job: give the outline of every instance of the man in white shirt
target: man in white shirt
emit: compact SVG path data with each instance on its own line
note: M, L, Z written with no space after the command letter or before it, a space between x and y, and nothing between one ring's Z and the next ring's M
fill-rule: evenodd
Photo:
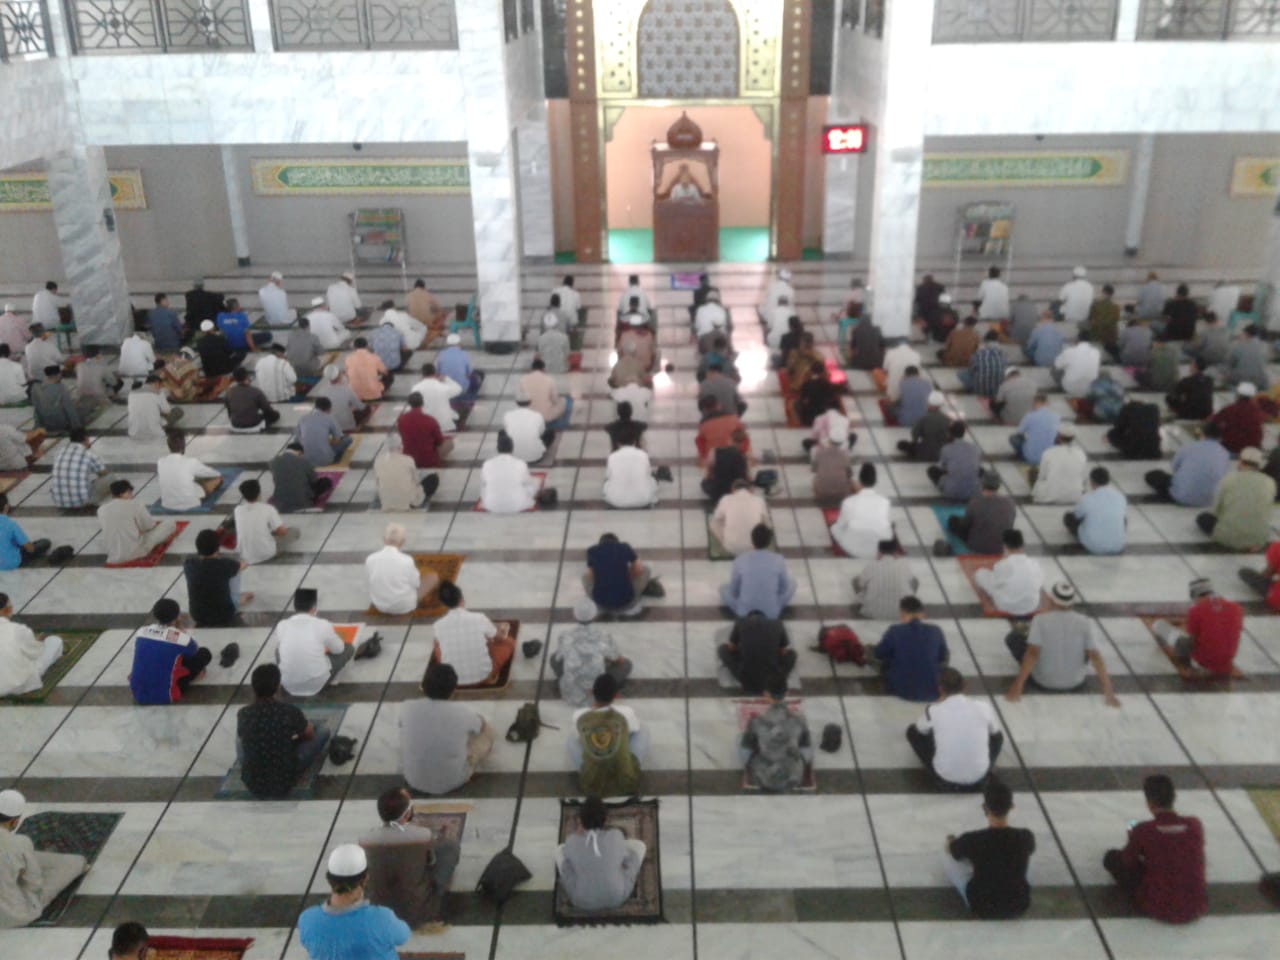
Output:
M0 315L0 344L9 345L11 355L15 360L21 357L27 344L31 339L28 319L18 316L15 312L15 304L5 302L3 311Z
M531 371L519 380L519 390L529 398L531 408L544 418L546 429L553 431L563 430L568 427L573 406L573 398L559 394L556 382L545 370L545 363L541 357L535 357L531 363Z
M913 366L923 369L923 362L920 354L903 338L886 350L883 360L883 367L887 378L886 395L890 402L897 403L900 398L900 387L907 368Z
M280 668L282 687L293 697L315 696L333 681L353 656L355 646L346 644L334 629L332 623L316 616L318 608L318 593L315 589L299 588L294 595L295 614L276 625L277 646L275 655Z
M437 592L440 603L449 611L434 624L435 657L454 668L459 685L490 683L496 680L511 659L514 652L514 640L509 633L509 624L495 625L486 615L465 609L463 593L454 582L446 580L440 583Z
M538 487L537 481L531 474L526 463L512 454L514 442L505 431L500 431L497 440L497 455L485 461L482 467L480 504L483 509L491 513L519 513L534 508Z
M299 529L286 527L276 508L268 503L261 502L261 483L256 479L248 479L239 484L238 489L244 501L233 510L238 554L243 562L250 565L265 562L274 558L281 546L295 543L300 535Z
M386 527L383 540L384 547L366 558L365 565L371 605L383 614L394 615L408 614L417 609L423 599L436 589L440 581L438 575L429 571L423 576L418 569L413 557L402 551L406 538L405 527L393 523Z
M973 575L976 584L998 610L1016 617L1027 617L1035 613L1041 605L1043 581L1043 572L1038 563L1026 555L1023 533L1016 529L1007 529L1002 536L1005 551L1005 556L990 569L980 569Z
M964 695L964 679L953 667L944 667L939 674L940 700L926 708L924 716L907 729L907 738L915 753L945 789L960 790L976 788L985 780L1002 748L1004 739L993 710L985 699L975 700Z
M283 274L274 271L270 276L268 283L257 292L268 325L272 327L284 327L293 325L297 318L297 311L289 308L287 294L283 286Z
M514 454L527 463L535 463L543 457L552 438L543 416L531 408L529 396L521 390L516 397L516 408L507 412L503 418L503 428L514 444Z
M141 502L134 499L132 484L127 480L117 480L110 485L111 499L97 509L97 516L102 528L102 542L108 564L121 564L140 559L173 535L176 525L173 520L156 520Z
M871 559L877 556L879 542L895 538L888 499L873 489L878 479L875 465L864 462L853 485L854 492L842 502L839 515L831 528L831 534L847 555L860 559Z
M631 299L635 298L639 300L639 309L647 320L650 315L651 309L650 299L640 285L640 280L638 275L633 274L628 276L628 285L619 298L616 312L619 319L629 311Z
M10 346L6 343L0 343L0 404L6 405L22 403L28 399L26 390L27 376L20 363L10 358Z
M139 333L134 331L120 346L120 358L118 366L119 377L136 379L144 378L155 370L155 356L152 344Z
M1063 422L1059 424L1055 445L1042 454L1032 494L1033 501L1038 504L1075 504L1087 490L1089 468L1084 450L1075 443L1076 426L1069 422Z
M775 308L784 300L789 305L795 303L795 291L791 284L791 271L783 267L767 287L764 298L758 310L762 322L768 324Z
M443 434L455 431L458 417L450 402L453 398L462 394L462 387L450 378L438 373L434 365L427 362L422 369L423 379L413 386L410 392L420 394L423 398L423 411L437 421Z
M773 528L765 499L753 492L750 482L743 480L735 480L731 492L721 497L710 520L710 530L724 550L735 556L753 550L752 529L761 524Z
M157 464L157 470L161 507L171 511L191 511L199 507L203 499L219 487L223 481L222 475L215 469L206 465L196 458L185 455L185 437L181 432L169 432L167 443L170 453L160 458Z
M1083 266L1076 266L1073 271L1073 279L1062 286L1058 295L1062 321L1078 324L1082 324L1087 317L1094 299L1094 287L1087 279L1087 269Z
M1224 280L1220 280L1215 285L1210 299L1209 310L1215 314L1224 326L1229 323L1231 315L1238 307L1241 294L1241 287L1236 284L1231 284Z
M350 271L341 273L341 278L328 286L325 298L330 310L342 324L350 323L356 319L363 307L361 299L355 285L354 275Z
M63 642L59 636L37 637L28 626L13 621L14 609L7 594L0 593L0 696L14 696L41 689L43 676L63 653Z
M992 266L988 272L988 276L980 285L978 293L979 304L978 315L980 320L994 322L1008 319L1010 312L1009 287L1000 279L1001 273L1000 267Z
M1097 378L1101 363L1101 351L1090 342L1090 336L1087 331L1081 330L1078 343L1063 349L1055 361L1051 372L1054 380L1069 397L1081 398L1087 396L1091 385Z
M790 328L792 318L797 318L796 309L788 298L784 297L765 315L766 331L765 342L770 349L775 351L780 349L782 337L787 333Z
M561 285L552 290L552 296L560 298L558 312L563 326L567 329L578 324L581 307L581 298L575 287L575 278L571 275L566 275Z
M648 423L653 395L652 389L636 383L630 383L610 391L610 395L616 405L625 402L630 403L632 408L632 420L641 423Z
M156 441L164 439L166 430L182 420L185 411L172 408L168 399L161 391L161 381L158 375L152 373L146 377L145 383L136 387L128 396L128 434L131 439L142 441Z
M48 281L43 290L39 291L33 296L31 310L33 324L39 324L47 328L51 329L60 323L58 295L58 284L53 281Z
M623 439L620 446L609 455L606 462L606 472L603 487L603 497L609 506L620 509L648 508L658 503L658 484L652 473L651 461L647 453L636 445L634 435Z
M321 297L312 298L308 319L311 333L318 339L324 350L341 350L349 337L349 332L334 313L325 308L325 299Z
M702 342L704 337L712 337L718 333L723 333L727 330L729 322L729 313L721 303L721 295L718 289L713 288L707 292L706 300L697 308L694 317L694 331L699 343L699 349L703 351Z
M417 350L422 344L428 332L428 327L406 312L393 307L385 309L381 317L381 323L391 323L401 335L406 349L413 351Z
M285 357L286 347L280 343L272 343L270 352L261 357L254 369L254 379L269 401L273 403L280 403L292 399L296 394L297 372Z
M33 338L24 352L23 361L29 381L38 381L42 379L46 367L55 365L61 367L65 364L66 357L58 348L52 337L52 329L33 323L30 329Z

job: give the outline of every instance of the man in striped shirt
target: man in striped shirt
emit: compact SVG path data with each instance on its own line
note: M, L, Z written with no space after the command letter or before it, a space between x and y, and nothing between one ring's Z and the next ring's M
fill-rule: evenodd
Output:
M1004 378L1007 359L998 342L998 334L993 329L985 335L983 344L973 355L966 370L959 371L958 376L965 388L977 396L992 398L996 396Z

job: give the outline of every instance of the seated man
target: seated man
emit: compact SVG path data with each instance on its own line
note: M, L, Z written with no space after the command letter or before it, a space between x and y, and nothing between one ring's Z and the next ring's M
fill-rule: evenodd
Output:
M71 430L85 427L85 418L98 409L95 398L81 398L80 402L73 400L70 392L62 381L62 366L50 365L43 368L43 381L31 383L29 392L35 426L51 434L65 434Z
M1080 330L1077 343L1064 349L1055 360L1051 372L1052 378L1064 391L1069 397L1082 398L1086 396L1091 385L1097 378L1101 363L1101 351L1091 341L1091 337L1087 330Z
M1108 850L1102 864L1140 913L1166 923L1181 924L1196 920L1208 910L1203 826L1199 818L1179 815L1174 811L1175 787L1169 776L1157 774L1146 777L1142 790L1153 819L1132 825L1124 848Z
M1221 441L1224 447L1233 454L1238 453L1247 447L1260 447L1263 443L1265 416L1256 401L1257 390L1252 383L1245 382L1237 386L1235 400L1214 414L1209 420L1221 428Z
M1126 541L1127 513L1127 499L1111 482L1110 472L1104 467L1095 467L1090 473L1091 490L1079 502L1073 510L1063 515L1064 524L1074 537L1091 555L1114 555L1123 553Z
M448 888L460 857L459 843L434 836L430 829L413 823L414 807L410 793L402 787L394 787L379 795L377 806L381 826L360 836L358 845L364 850L368 863L367 898L370 903L390 909L411 928L427 927L428 932L435 932L444 921Z
M452 580L440 581L437 592L439 602L447 608L447 613L434 623L435 650L432 657L455 668L459 685L494 684L514 654L514 640L509 633L509 624L505 622L498 627L486 615L465 609L462 591Z
M738 479L734 482L731 492L721 497L710 520L710 531L725 551L736 556L752 549L754 530L761 525L771 529L771 522L765 498L754 492L747 480Z
M421 574L412 557L402 549L406 541L406 530L401 524L391 523L384 529L383 548L366 557L365 566L371 605L383 614L396 615L408 614L416 610L424 598L430 595L440 583L438 574L428 571L425 576Z
M285 526L275 506L261 501L261 486L259 480L252 479L241 482L238 487L242 500L233 513L238 552L245 563L251 565L268 561L276 556L280 546L296 543L300 535L300 529Z
M299 378L313 382L321 373L320 359L324 356L325 352L318 339L309 329L310 323L306 316L298 319L298 329L289 331L284 358L292 367Z
M223 482L222 474L198 459L185 454L186 444L185 437L180 431L170 431L167 436L167 446L170 452L157 461L157 480L160 492L160 505L168 511L192 511L198 509L204 499L220 487Z
M352 446L353 438L344 434L331 414L332 404L329 398L321 396L315 399L313 409L299 419L294 435L294 440L301 445L303 457L315 467L329 466L341 460L348 447Z
M218 330L214 320L203 320L200 325L200 332L192 343L200 359L202 373L205 378L216 378L232 373L244 360L244 352L233 350L225 334Z
M658 500L658 486L649 456L637 443L638 434L620 435L620 445L607 457L605 478L603 486L603 498L608 505L616 509L642 509L654 506Z
M135 387L128 397L128 436L135 441L158 441L164 439L166 432L183 419L184 410L172 407L167 396L163 394L159 374L152 373L147 376L144 383Z
M802 425L812 426L817 417L823 414L834 404L839 404L839 389L832 381L824 361L815 361L807 368L807 373L800 384L795 405L795 412Z
M0 405L18 405L28 402L27 385L28 378L20 363L11 358L11 349L9 343L0 343Z
M33 563L48 553L52 545L50 539L42 538L34 541L30 540L20 525L10 517L11 507L7 495L0 492L0 571L11 570Z
M796 789L804 784L807 771L813 763L814 751L808 725L803 713L798 709L792 710L786 700L787 684L784 677L776 675L765 680L765 692L769 701L767 710L751 718L739 741L738 756L752 785L768 793L780 793Z
M771 619L778 619L796 592L797 582L788 575L785 560L780 553L770 549L774 533L767 524L759 523L751 531L751 550L740 554L734 559L730 581L720 588L721 603L731 611L735 617L744 617L753 612L758 612Z
M643 596L661 597L663 592L647 565L642 562L629 544L622 541L613 533L607 532L586 553L587 570L583 577L583 586L595 604L603 611L628 617L639 615L644 609Z
M647 753L650 738L648 727L642 728L633 708L614 703L620 686L613 677L606 673L596 678L592 688L593 704L577 709L572 716L573 729L567 741L568 756L573 769L577 770L580 789L588 796L633 796L639 792L641 767Z
M978 589L989 597L992 604L999 610L1016 617L1029 617L1040 607L1044 573L1038 563L1026 555L1024 535L1018 529L1007 529L1001 537L1005 556L990 569L980 569L975 572L974 579Z
M1115 426L1107 432L1107 441L1120 452L1124 459L1145 459L1156 460L1162 457L1160 430L1160 413L1157 404L1131 400L1122 407L1115 421Z
M1059 415L1048 407L1048 395L1039 391L1035 396L1032 410L1021 419L1015 432L1010 436L1009 441L1015 452L1021 459L1034 466L1039 464L1044 452L1053 446L1059 431L1060 419Z
M1234 657L1238 651L1243 623L1243 609L1241 605L1217 595L1209 578L1197 578L1188 585L1192 604L1188 611L1184 631L1164 619L1156 621L1151 628L1162 648L1171 653L1178 664L1185 668L1197 666L1216 676L1232 676Z
M813 475L813 497L823 507L838 506L849 492L852 479L852 470L847 447L837 445L829 437L822 440L810 450L811 467Z
M276 624L276 659L280 666L283 687L291 697L308 697L317 694L333 681L354 655L354 645L345 643L330 621L318 617L318 591L307 588L298 588L293 597L294 615Z
M949 516L947 523L948 532L962 539L970 550L975 554L993 555L1001 553L1003 549L1002 535L1015 523L1017 508L1011 497L1000 493L1001 481L999 475L992 470L981 476L981 492L970 500L962 516Z
M279 799L287 797L304 774L319 762L325 753L330 737L329 730L317 731L298 707L277 698L281 687L281 670L275 663L261 663L252 671L251 680L255 701L239 710L236 717L237 737L237 757L241 766L241 778L247 788L257 799Z
M1070 582L1062 581L1053 586L1051 593L1053 608L1032 618L1029 636L1015 630L1006 636L1006 646L1021 668L1005 695L1008 702L1018 702L1028 680L1037 688L1053 691L1079 690L1085 683L1087 665L1091 664L1097 673L1107 706L1119 708L1104 661L1098 649L1096 627L1091 619L1071 609L1079 598Z
M0 791L0 928L14 928L28 925L40 918L45 909L70 885L88 871L89 865L85 857L75 854L66 854L35 850L32 838L16 832L26 808L25 796L13 788Z
M51 491L54 504L65 509L74 509L99 505L110 493L111 480L108 469L91 450L87 432L82 428L76 428L69 432L67 442L59 447L53 462Z
M1214 380L1206 371L1206 365L1198 359L1193 359L1191 373L1178 381L1171 392L1166 395L1166 403L1177 419L1206 420L1213 415Z
M644 841L626 837L622 830L608 827L607 808L597 796L588 796L579 809L579 827L556 848L555 863L559 880L571 904L581 911L603 911L617 909L632 895L647 851Z
M907 728L907 740L923 764L934 775L938 788L960 791L972 791L982 788L1003 746L1004 738L991 706L985 699L972 699L963 694L965 684L960 672L947 666L941 671L938 681L941 695L937 702L930 704L921 718Z
M175 521L154 519L142 502L135 499L131 481L121 479L110 483L111 499L97 509L97 516L102 529L102 544L106 552L106 562L110 564L128 563L145 557L157 546L169 540L176 528Z
M1033 409L1035 397L1038 391L1034 380L1015 367L1008 367L995 397L991 402L991 409L997 419L1006 424L1019 424L1024 416Z
M1257 447L1249 447L1241 451L1237 470L1229 472L1218 484L1212 510L1196 515L1197 526L1216 543L1235 551L1242 552L1258 550L1265 546L1269 537L1269 523L1258 520L1270 516L1277 489L1275 480L1260 470L1263 463L1263 455Z
M46 435L45 431L38 428L30 432L26 432L8 423L0 423L0 472L15 472L24 471L33 463ZM68 445L64 445L61 449L66 450ZM83 435L83 430L77 431Z
M361 401L348 381L345 369L334 364L328 364L324 368L322 377L317 385L310 391L309 396L313 401L323 397L331 403L329 412L343 433L352 433L362 428L368 421L373 412L373 408Z
M514 445L511 437L504 431L499 431L497 438L497 455L484 461L482 468L480 504L488 512L498 514L515 514L531 509L535 506L539 482L531 475L527 463L513 455Z
M899 623L888 628L873 651L873 659L884 677L887 689L893 695L910 701L928 702L938 698L939 671L949 660L949 652L943 632L937 625L926 623L924 606L916 596L908 595L898 601Z
M635 419L634 407L630 401L620 400L615 406L616 419L608 424L604 428L610 439L611 450L615 451L626 443L630 443L638 447L643 447L643 437L648 424Z
M410 928L388 908L375 905L365 899L365 887L368 877L368 859L363 849L355 844L338 846L329 857L325 876L332 892L325 901L303 911L297 923L299 941L309 957L342 960L363 954L370 958L389 958L398 956L396 948L406 943L411 935Z
M1125 402L1125 392L1123 386L1112 378L1110 370L1105 368L1100 370L1097 377L1091 384L1085 398L1079 402L1078 411L1086 412L1093 421L1100 423L1114 423Z
M232 374L234 383L226 390L223 398L232 431L243 433L261 432L279 421L281 414L272 405L262 390L251 384L251 372L245 368L237 366Z
M460 334L451 333L446 336L446 347L437 354L435 365L440 374L454 381L462 390L459 400L463 402L471 402L477 397L485 379L485 372L473 368L469 355L462 349Z
M544 361L540 358L533 358L530 372L519 380L519 389L529 398L530 408L541 416L545 423L545 429L551 431L562 431L568 428L573 408L573 397L561 394L555 380L546 370Z
M136 381L144 378L154 370L156 358L152 343L136 330L121 342L117 371L120 378Z
M976 396L992 399L996 397L1003 382L1008 359L998 341L998 333L994 330L989 330L984 336L982 346L971 356L967 369L959 370L957 376L964 388Z
M379 400L394 381L394 376L380 357L369 349L368 339L359 336L353 343L354 350L345 357L345 371L352 389L360 400L366 403Z
M980 343L978 324L979 318L974 314L965 319L963 323L950 331L943 346L938 352L938 359L941 366L967 368L974 353L978 350Z
M583 706L590 702L591 689L596 677L605 673L612 676L621 689L632 672L632 662L622 656L614 638L594 624L599 609L590 598L583 597L574 605L574 615L577 625L570 631L558 637L556 650L549 658L550 665L556 677L561 698L571 706Z
M181 701L191 685L202 678L213 654L206 648L200 647L187 631L189 625L177 601L163 597L151 608L155 623L139 629L134 636L134 648L129 683L134 702L140 705L167 705Z
M744 617L735 622L727 642L719 645L717 649L718 659L749 695L758 696L765 692L773 682L780 682L784 700L787 680L797 662L797 654L790 644L785 627L777 618L768 616L759 610L752 610Z
M401 763L406 783L415 791L437 795L447 794L469 782L484 759L491 753L496 737L494 730L479 714L465 704L451 701L458 684L457 672L450 664L430 661L421 680L422 699L407 700L400 704L399 722Z
M874 489L878 477L874 464L864 462L853 485L853 491L841 504L839 515L830 528L831 535L846 554L857 559L869 559L875 556L879 542L895 537L889 499Z
M928 396L926 413L912 426L910 439L899 441L898 450L914 460L932 463L938 459L944 446L950 437L951 418L941 410L945 403L945 397L940 391L932 390Z
M939 452L936 465L928 466L927 474L945 499L955 501L968 501L979 493L982 471L981 466L982 452L976 443L966 440L967 426L963 420L949 421L947 432L948 439Z
M877 558L852 579L855 606L859 607L859 615L868 619L891 620L898 618L901 600L915 594L919 586L919 579L915 576L909 560L901 554L901 546L895 538L879 542Z
M921 375L918 367L911 365L906 368L900 384L900 399L890 409L899 426L910 429L927 413L929 396L935 392L931 380Z
M1009 827L1008 818L1013 807L1012 790L999 780L991 776L985 785L983 808L988 824L986 828L965 833L958 837L948 834L943 865L947 877L960 894L970 912L980 919L1011 919L1021 916L1029 908L1031 890L1027 878L1029 860L1035 849L1035 838L1030 830Z
M737 441L731 440L729 444L711 449L706 459L704 476L701 481L701 490L714 503L719 502L725 495L731 493L738 482L749 482L752 469L752 463L749 455L743 452ZM745 438L745 430L733 434Z
M515 398L516 408L506 412L502 419L502 430L511 438L514 456L529 464L535 463L543 458L554 437L554 431L548 427L542 415L532 408L529 396L520 389Z
M393 301L387 300L382 303L384 312L369 338L370 350L383 364L390 373L398 372L411 357L413 351L407 347L404 335L397 325ZM379 381L385 383L386 389L390 388L390 376Z
M64 647L62 639L57 636L36 635L28 626L13 621L14 609L8 594L0 593L0 696L15 696L39 690L43 685L43 677L62 655Z
M383 511L405 511L423 506L439 487L439 474L420 472L413 459L404 453L402 437L397 433L392 433L387 438L384 448L375 459L374 471L377 487L378 503Z
M1070 422L1059 422L1054 445L1045 450L1041 457L1032 490L1032 500L1037 504L1076 503L1086 493L1089 473L1086 452L1075 442L1076 434L1076 425Z
M274 488L273 497L276 508L282 513L290 513L314 508L318 499L332 490L333 482L330 478L317 476L315 468L304 456L301 443L291 442L268 463Z
M235 625L240 607L252 601L254 595L240 590L240 574L247 565L244 561L221 555L221 537L216 529L205 529L198 533L196 539L197 556L184 559L183 572L189 596L188 608L198 627L225 627Z
M285 348L283 344L274 343L267 354L260 359L254 369L254 377L269 402L280 403L290 401L297 393L298 373L285 357Z
M415 466L422 471L440 467L442 463L453 451L453 440L445 437L439 423L425 409L425 402L421 393L411 392L407 400L408 409L397 418L396 429L403 443L403 452L412 458Z
M537 338L536 344L537 356L542 361L547 372L551 374L562 374L570 371L570 355L572 348L570 337L560 328L562 317L556 312L549 312L543 319L544 328ZM558 311L561 305L558 295L553 294L551 298L551 311Z

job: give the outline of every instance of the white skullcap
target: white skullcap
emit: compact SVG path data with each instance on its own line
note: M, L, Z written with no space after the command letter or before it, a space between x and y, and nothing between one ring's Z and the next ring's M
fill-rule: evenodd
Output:
M341 374L340 368L333 364L329 364L324 367L323 373L327 379L332 380L339 378Z
M0 815L6 819L11 819L22 815L26 805L25 797L19 791L12 789L0 790Z
M15 309L15 305L9 301L4 304L4 312L13 312Z
M643 326L647 324L647 320L643 315L636 313L638 314L633 314L628 317L628 322L630 326Z
M574 616L577 621L584 623L594 621L599 612L597 606L590 597L583 597L574 605Z
M325 305L325 298L322 296L316 296L310 302L311 307L319 307Z
M358 876L366 871L368 866L365 850L356 844L345 844L338 847L330 854L327 864L327 872L333 876L346 878Z
M354 273L350 271L345 271L340 275L342 279L354 282L355 278Z
M1060 422L1057 431L1057 435L1067 439L1074 439L1077 434L1076 426L1073 422Z
M1005 375L1006 378L1011 375L1019 372L1019 368L1016 366L1010 366L1006 368Z
M211 320L203 320L200 326L200 330L204 332L215 330L215 323Z
M945 398L942 392L934 390L930 392L927 398L927 405L931 407L942 407L945 403Z
M1083 266L1076 266L1073 270L1073 276L1077 278L1084 278L1087 274L1087 269Z
M1254 397L1257 393L1257 386L1251 382L1245 381L1237 385L1236 390L1237 395L1244 397Z
M544 316L543 323L545 328L549 329L558 325L558 315L553 312L549 312Z
M952 296L947 293L941 293L938 298L939 303L944 304L952 304Z
M1262 450L1257 447L1250 446L1243 449L1240 453L1240 462L1256 466L1261 466L1265 460Z
M791 279L792 275L790 269L784 268L779 271L779 276L781 280L788 281Z
M270 279L274 281L282 281L284 278L283 274L279 272L271 272Z
M455 333L450 333L446 338L446 344L450 346L455 346L460 344L461 340L460 336Z

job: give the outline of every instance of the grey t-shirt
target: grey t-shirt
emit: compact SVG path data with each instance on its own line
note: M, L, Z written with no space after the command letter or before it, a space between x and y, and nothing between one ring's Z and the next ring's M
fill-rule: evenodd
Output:
M423 698L402 703L400 707L400 736L402 765L406 782L416 790L433 794L446 794L462 786L472 774L466 762L469 734L479 733L482 728L482 717L463 704Z
M940 485L940 491L945 498L958 501L966 501L979 494L982 451L973 443L962 439L949 441L941 450L939 465L945 472Z
M1077 687L1085 681L1087 651L1097 649L1093 624L1087 617L1070 610L1044 612L1033 619L1027 644L1040 647L1040 653L1031 675L1037 685L1052 690L1069 690Z
M1003 550L1003 533L1015 525L1016 507L1010 498L1002 494L986 495L979 493L966 506L965 518L973 520L965 542L974 553L989 555L1000 555Z
M640 864L635 851L629 847L621 830L616 828L606 828L595 832L595 837L585 833L574 833L566 838L560 873L560 880L572 904L580 910L600 910L616 908L626 901L634 888Z

